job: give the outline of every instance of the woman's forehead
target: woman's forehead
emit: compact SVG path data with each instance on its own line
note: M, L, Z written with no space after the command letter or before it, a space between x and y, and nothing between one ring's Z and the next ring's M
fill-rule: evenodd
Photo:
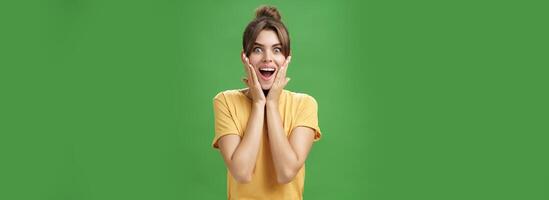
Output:
M272 30L262 30L256 39L255 43L256 45L265 46L269 46L280 45L280 42L276 33Z

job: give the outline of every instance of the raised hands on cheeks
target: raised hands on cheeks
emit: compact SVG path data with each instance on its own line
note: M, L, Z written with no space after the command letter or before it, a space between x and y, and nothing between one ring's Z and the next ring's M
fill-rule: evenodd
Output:
M278 71L275 77L275 79L266 99L267 103L272 103L278 106L279 98L283 90L290 80L290 78L286 76L287 69L289 64L291 60L291 56L288 56Z
M249 89L247 91L246 95L250 98L252 99L253 103L259 104L263 104L263 106L266 102L266 99L263 92L256 73L254 69L253 65L250 64L249 60L244 52L242 52L241 55L241 59L245 70L247 75L247 77L242 79L243 82L247 85Z
M267 97L265 97L258 79L254 66L250 64L249 60L246 56L244 52L241 53L241 59L248 77L241 79L249 88L246 95L253 100L254 103L262 104L269 103L273 103L278 105L278 101L282 91L287 84L290 80L290 78L286 77L287 68L291 59L289 55L280 68L277 72L275 79L268 93Z

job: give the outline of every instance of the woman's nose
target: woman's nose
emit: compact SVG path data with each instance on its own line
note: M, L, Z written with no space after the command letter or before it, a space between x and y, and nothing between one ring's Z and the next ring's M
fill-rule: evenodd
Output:
M273 57L271 53L271 52L268 51L264 53L263 60L265 62L270 62L272 61L272 57Z

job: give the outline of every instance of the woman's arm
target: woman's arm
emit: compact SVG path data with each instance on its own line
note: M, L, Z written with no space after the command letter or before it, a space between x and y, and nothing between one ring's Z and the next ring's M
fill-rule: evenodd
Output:
M271 103L267 102L267 118L268 134L274 165L277 175L277 182L283 184L291 182L302 167L311 149L314 138L314 130L307 127L298 127L293 130L290 139L288 140L284 132L278 108L278 104Z
M286 86L290 79L286 77L287 68L291 60L291 55L285 61L278 73L266 99L266 110L268 133L269 141L278 183L284 184L292 181L295 176L302 167L306 159L312 145L314 137L314 133L313 129L305 127L298 127L293 130L292 131L290 139L286 137L281 120L281 116L279 112L279 98L284 87Z
M243 80L248 87L246 95L252 99L252 105L251 113L249 117L245 133L241 141L240 137L235 135L230 135L222 137L219 142L220 149L228 169L236 180L241 183L247 183L251 181L256 162L262 136L262 131L264 122L266 97L264 95L253 66L250 63L243 50L241 53L241 59L248 77Z
M264 116L264 104L253 104L251 113L247 125L245 133L242 139L242 141L238 135L228 135L219 139L219 147L226 164L233 177L240 183L247 183L251 181L256 162L262 136L261 132L263 128Z

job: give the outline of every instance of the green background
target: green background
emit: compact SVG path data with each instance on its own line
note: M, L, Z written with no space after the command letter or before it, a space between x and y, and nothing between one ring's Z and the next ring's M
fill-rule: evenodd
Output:
M262 4L277 5L291 34L293 58L287 75L293 78L286 89L313 95L319 104L319 121L324 137L315 144L308 158L304 198L309 199L523 199L528 200L549 199L548 57L548 3L541 1L212 1L164 1L51 0L47 1L0 1L0 199L95 199L226 199L226 170L220 154L210 146L214 134L212 97L220 91L245 87L239 79L244 75L239 58L242 34L256 7Z

